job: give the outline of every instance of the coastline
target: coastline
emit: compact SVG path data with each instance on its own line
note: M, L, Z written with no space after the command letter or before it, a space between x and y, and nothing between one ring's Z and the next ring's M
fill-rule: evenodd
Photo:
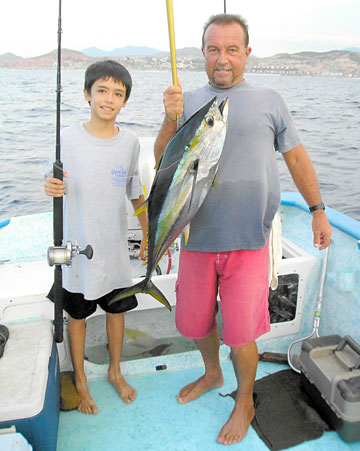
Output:
M285 53L277 54L273 56L260 58L255 56L249 58L245 73L254 74L325 77L360 78L360 52L356 52L344 50L334 50L327 52L303 52L291 54ZM62 70L83 70L90 64L101 59L113 59L126 66L129 70L150 71L171 71L171 63L169 54L163 53L151 56L121 56L111 55L100 57L94 57L78 51L62 49ZM55 70L57 65L56 52L53 51L47 54L29 58L24 58L8 53L0 56L0 69L14 70L18 69ZM186 49L179 49L177 55L177 70L182 71L202 72L204 68L203 58L199 49L198 54Z

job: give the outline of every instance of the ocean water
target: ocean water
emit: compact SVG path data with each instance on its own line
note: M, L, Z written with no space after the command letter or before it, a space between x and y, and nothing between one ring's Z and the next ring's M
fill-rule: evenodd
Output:
M323 199L326 204L360 221L360 79L338 78L294 77L246 74L246 79L253 83L274 88L284 96L316 169ZM48 160L55 149L56 89L56 70L0 70L0 220L15 216L44 212L52 210L52 200L45 195L43 189L43 174ZM119 115L119 125L130 129L140 136L156 136L163 118L162 93L171 83L171 72L153 72L133 71L133 89L129 102ZM88 120L89 108L82 95L84 71L68 70L62 72L62 84L61 125L65 126ZM198 72L178 72L185 91L204 85L206 81L206 74ZM280 155L279 164L282 191L296 191L295 186Z

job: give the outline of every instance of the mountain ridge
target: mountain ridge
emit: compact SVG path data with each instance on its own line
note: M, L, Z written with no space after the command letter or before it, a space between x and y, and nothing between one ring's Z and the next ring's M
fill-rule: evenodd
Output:
M290 75L334 76L343 77L360 77L360 52L347 50L332 50L325 52L304 51L295 53L279 53L269 57L261 57L251 56L247 62L246 73L264 73ZM84 69L90 64L101 59L111 58L122 63L131 70L170 70L171 65L169 52L163 52L146 55L115 55L111 54L94 57L79 51L62 48L62 69ZM57 65L57 49L46 54L28 58L23 58L10 52L0 55L0 68L13 69L55 69ZM187 70L200 71L204 70L204 64L201 49L194 47L188 47L176 50L177 66L179 70ZM157 52L157 49L142 47L129 47L122 48L136 53L143 49L150 52Z

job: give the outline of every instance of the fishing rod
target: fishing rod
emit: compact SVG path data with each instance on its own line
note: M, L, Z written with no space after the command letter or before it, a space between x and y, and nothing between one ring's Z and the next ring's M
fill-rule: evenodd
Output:
M48 248L47 258L49 266L55 266L54 271L54 315L55 341L60 344L63 340L63 298L62 275L62 264L71 265L74 254L83 254L90 260L93 255L92 247L88 245L84 250L81 251L77 243L73 244L69 241L63 246L63 197L53 197L53 226L54 246ZM62 86L61 85L61 37L62 33L61 18L61 0L59 0L58 25L57 71L56 100L56 132L55 155L55 161L53 165L53 177L63 181L63 164L61 160L60 127L61 99Z
M172 76L173 85L177 85L177 79L176 56L175 36L174 27L174 23L173 4L172 0L166 0L167 11L168 31L169 35L170 53L171 60ZM224 14L226 14L226 0L224 0Z
M176 56L175 36L174 29L174 24L173 5L172 0L166 0L167 11L168 29L169 37L170 51L171 63L172 73L172 77L173 85L177 85L177 79Z

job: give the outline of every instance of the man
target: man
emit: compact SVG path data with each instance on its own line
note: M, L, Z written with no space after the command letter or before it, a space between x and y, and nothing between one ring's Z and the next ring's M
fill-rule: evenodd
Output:
M233 444L243 439L254 416L253 389L257 369L258 353L255 339L270 330L268 306L268 242L272 221L280 203L279 179L274 148L282 153L294 181L311 209L313 217L314 246L324 250L330 243L331 229L325 214L313 165L296 130L288 109L281 96L273 90L255 87L244 81L245 67L251 51L246 23L240 16L221 14L210 18L204 28L202 48L209 84L193 92L182 94L181 85L168 88L164 94L165 118L155 144L155 157L158 162L166 145L177 128L177 117L182 114L181 122L186 120L195 110L216 94L220 100L229 97L228 131L219 165L215 187L211 189L201 208L192 220L189 240L186 246L182 245L177 288L176 324L178 329L185 337L194 338L204 360L205 375L183 388L178 395L178 401L183 404L196 399L206 391L219 387L224 383L219 360L219 335L215 321L217 291L220 296L223 325L223 340L231 349L232 359L238 384L238 390L235 405L230 417L218 435L218 443Z

